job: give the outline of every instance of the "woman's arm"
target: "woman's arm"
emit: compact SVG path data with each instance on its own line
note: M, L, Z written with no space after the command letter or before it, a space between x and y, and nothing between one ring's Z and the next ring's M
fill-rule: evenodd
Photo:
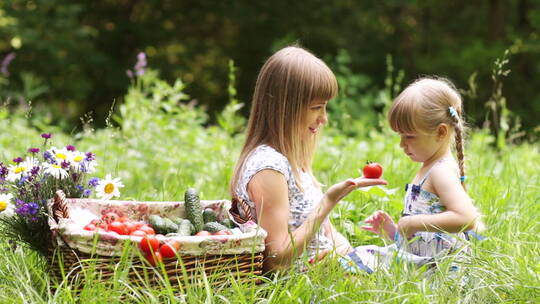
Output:
M451 233L465 231L474 228L479 215L474 207L470 198L465 191L459 181L458 176L450 175L447 173L455 171L448 165L444 164L432 169L429 179L430 183L435 193L439 196L441 204L447 209L443 212L436 214L413 215L402 217L398 223L398 227L404 236L408 236L419 231L426 231L433 232L442 231Z
M340 255L345 255L351 252L352 248L353 249L350 243L342 234L338 232L332 223L329 220L325 222L326 236L333 241L334 249L335 247L335 252Z
M332 186L325 194L314 210L302 225L293 231L289 231L288 225L289 215L288 189L285 177L277 171L268 169L261 171L254 175L248 185L248 194L256 206L258 222L268 233L266 240L266 267L272 269L286 268L298 255L302 254L305 245L314 237L323 221L338 202L354 189L363 186L386 184L386 181L378 179L350 179Z

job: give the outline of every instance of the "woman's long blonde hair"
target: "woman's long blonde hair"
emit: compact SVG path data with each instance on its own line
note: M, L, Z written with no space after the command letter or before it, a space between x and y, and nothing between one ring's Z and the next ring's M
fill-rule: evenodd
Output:
M265 62L257 78L247 130L245 142L234 171L230 186L231 195L235 197L238 184L244 164L251 151L260 145L265 144L270 146L285 156L290 164L298 186L301 188L299 174L300 170L311 173L312 160L316 144L315 140L307 141L302 135L300 127L304 121L305 114L313 101L328 100L334 97L337 93L337 82L335 76L325 63L305 49L293 45L282 49L274 54Z
M465 177L464 135L466 130L466 124L463 117L462 104L462 98L453 84L448 80L444 78L434 77L425 77L417 80L411 84L395 98L394 102L389 112L389 122L392 129L396 132L404 134L408 134L419 132L426 134L433 134L441 123L446 123L454 135L456 152L461 177ZM451 109L456 110L454 115ZM464 179L462 179L462 185L464 185Z

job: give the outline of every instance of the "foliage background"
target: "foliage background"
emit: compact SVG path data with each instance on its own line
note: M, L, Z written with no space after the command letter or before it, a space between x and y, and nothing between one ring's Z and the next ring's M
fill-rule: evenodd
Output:
M79 117L91 112L98 126L103 126L112 102L122 103L129 81L124 72L134 66L137 52L146 51L150 65L162 72L162 78L171 82L180 77L187 85L186 92L207 108L211 123L228 102L227 87L228 60L233 59L238 69L237 78L238 100L249 104L257 72L264 60L276 49L287 44L297 42L324 58L334 70L355 75L347 90L341 89L351 107L382 109L370 96L385 87L387 55L391 55L396 71L404 69L403 81L407 83L419 75L434 74L450 77L461 88L469 91L466 97L466 109L473 125L481 125L488 114L484 105L494 90L491 73L495 59L501 57L505 49L510 49L511 59L508 68L513 71L505 82L504 93L509 110L518 114L526 131L534 129L538 124L535 119L540 113L539 72L540 66L540 2L520 0L449 1L352 1L348 0L291 2L283 0L270 1L146 1L124 0L91 1L77 0L9 0L0 2L0 56L14 52L16 56L0 83L0 97L11 97L12 104L31 100L36 108L45 108L50 121L61 121L62 128L69 130L77 127ZM353 117L373 122L376 117L364 111L352 112ZM475 87L468 89L472 79ZM249 107L243 107L244 116Z

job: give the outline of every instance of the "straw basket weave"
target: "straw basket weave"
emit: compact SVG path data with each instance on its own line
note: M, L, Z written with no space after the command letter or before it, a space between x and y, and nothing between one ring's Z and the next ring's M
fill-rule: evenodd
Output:
M213 246L209 253L199 254L179 253L178 259L163 260L163 267L151 267L144 259L140 259L140 254L131 255L132 261L128 267L127 273L130 283L154 285L166 278L172 287L177 287L181 285L185 287L201 284L203 275L209 278L208 282L213 285L223 284L232 278L245 282L259 282L258 276L262 274L265 231L261 229L256 231L251 240L249 236L240 237L236 240L237 244L248 241L258 243L250 252L235 252L234 248L224 249L216 255L220 243L215 241L218 236L209 236L207 241L212 242ZM60 281L64 278L74 281L84 282L85 278L80 274L85 270L91 269L94 274L101 280L107 280L114 276L122 257L114 254L104 254L98 250L89 251L86 247L77 248L64 230L60 229L61 223L70 219L70 207L86 199L67 199L62 191L58 191L54 197L49 203L50 221L53 240L49 250L50 275ZM239 206L235 206L230 214L237 223L243 224L248 219L235 213ZM235 235L218 237L230 237L231 241L235 241ZM246 208L241 204L240 209ZM200 237L186 237L190 238L202 238ZM100 240L96 240L99 246ZM225 238L220 240L225 242Z

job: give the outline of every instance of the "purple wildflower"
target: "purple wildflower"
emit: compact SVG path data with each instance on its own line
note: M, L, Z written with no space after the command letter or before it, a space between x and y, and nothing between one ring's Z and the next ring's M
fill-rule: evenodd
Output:
M22 176L19 181L18 184L18 185L22 185L28 180L28 176L24 175L26 176Z
M6 166L4 166L4 164L0 162L0 177L4 178L8 173L8 170Z
M18 163L17 164L22 162L24 160L20 157L16 157L18 158L14 158L13 161L14 163Z
M147 65L146 56L144 52L140 52L137 56L137 62L135 66L134 65L135 73L138 77L139 76L143 75L145 71L144 69L146 66Z
M27 204L28 208L28 210L29 214L33 215L37 214L37 213L39 209L39 205L36 203L31 202Z
M96 187L98 184L100 179L96 177L94 177L90 179L88 183L89 186L92 187Z
M46 150L43 154L44 159L50 163L55 163L55 161L51 152L47 151Z
M37 175L39 172L40 168L39 166L35 166L31 169L30 174L33 176Z
M85 189L83 192L83 196L85 197L89 197L91 195L92 191L91 189Z
M38 148L29 148L28 151L30 153L35 154L40 152L40 149Z
M80 191L82 191L80 192L84 191L84 187L81 185L77 184L75 187Z
M95 154L91 152L87 152L86 155L85 161L90 161L95 160Z
M16 57L15 53L12 52L7 55L4 58L1 63L0 72L5 76L9 76L8 66L15 58Z
M65 169L69 168L70 164L68 161L62 161L61 166L64 170Z
M17 199L15 204L16 204L17 207L22 207L25 203L25 202L19 199Z
M130 79L134 77L134 75L132 71L128 69L127 71L126 69L126 74Z
M53 136L52 135L51 133L43 133L42 132L41 137L45 139L49 139Z
M74 151L77 149L72 145L67 145L66 148L68 151Z

